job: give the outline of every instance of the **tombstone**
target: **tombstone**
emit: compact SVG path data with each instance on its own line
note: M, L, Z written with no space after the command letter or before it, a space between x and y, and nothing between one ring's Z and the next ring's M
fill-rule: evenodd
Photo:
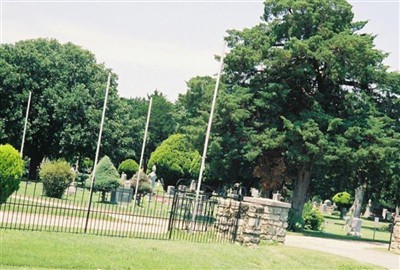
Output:
M363 217L368 218L370 218L372 215L371 209L372 205L371 199L370 198L366 207L366 209L364 213Z
M167 186L167 195L174 195L175 193L175 187L173 186Z
M321 213L325 213L328 212L328 207L324 202L320 207L320 211Z
M121 177L121 181L124 183L127 179L127 175L123 172L122 171Z
M382 212L382 218L385 219L386 219L387 214L388 210L389 209L384 208Z
M281 195L278 190L277 193L273 194L273 200L280 201L281 197Z
M192 192L196 190L196 184L195 180L192 180L190 185L189 190L190 191Z
M351 235L361 237L361 234L362 220L357 218L346 217L345 219L345 223L344 228L346 232L347 235Z
M67 195L72 195L76 193L77 189L78 188L76 188L74 183L71 183L69 187L68 187L66 191Z
M133 195L133 189L129 188L122 187L118 187L117 189L112 191L111 194L111 202L116 203L120 203L122 202L129 203L132 201Z
M251 197L258 198L259 198L259 190L255 188L251 188L250 191L251 193Z
M326 200L325 200L323 204L327 205L327 207L331 207L332 206L332 202L328 199Z
M156 165L153 165L152 167L152 171L148 176L149 179L151 183L152 188L154 189L157 177L156 172Z
M343 207L340 212L340 216L343 220L344 219L347 213L347 208L345 207Z

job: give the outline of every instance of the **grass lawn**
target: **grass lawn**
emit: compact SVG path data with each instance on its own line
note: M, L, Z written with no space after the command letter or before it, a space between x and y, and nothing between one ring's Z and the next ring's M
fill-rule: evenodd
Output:
M323 231L316 231L306 230L300 234L318 237L338 239L356 240L363 241L372 241L384 243L390 243L390 232L386 231L379 230L377 229L383 226L388 226L389 223L379 222L377 227L374 238L374 221L362 218L362 227L361 231L362 237L348 236L343 228L345 223L345 221L336 216L326 215L324 217L324 227Z
M114 238L89 235L9 230L0 230L1 237L0 256L0 269L7 269L154 269L380 269L376 267L359 263L349 259L319 252L299 249L282 245L270 245L264 244L256 249L244 247L234 244L218 244L169 241L147 240L127 238Z

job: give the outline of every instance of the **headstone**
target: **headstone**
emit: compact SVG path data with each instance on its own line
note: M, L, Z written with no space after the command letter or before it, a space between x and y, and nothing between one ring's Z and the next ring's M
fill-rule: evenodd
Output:
M352 231L351 229L351 234L356 236L361 237L361 232L362 220L358 218L353 218L351 223Z
M76 188L74 184L75 183L71 183L71 184L67 189L66 191L67 195L71 195L75 194L77 189Z
M281 197L281 193L280 195L279 190L277 193L273 194L273 200L278 201L280 201Z
M364 213L363 217L368 218L370 218L372 215L371 209L372 205L371 199L370 198L366 207L366 209Z
M173 186L167 186L167 195L174 195L175 193L175 187Z
M384 208L382 212L382 218L385 219L386 219L387 214L388 210L389 209Z
M321 213L325 213L328 212L328 207L325 203L320 206L320 211Z
M361 237L361 234L362 220L357 218L347 217L345 219L345 228L344 226L347 235L351 235Z
M123 172L122 171L121 177L121 181L124 183L127 179L127 175Z
M259 196L259 190L255 188L251 188L250 190L251 194L251 198L252 197L258 198Z
M154 189L157 177L156 172L156 165L153 165L152 167L152 171L148 176L149 179L151 183L152 188Z
M328 199L324 201L324 204L328 206L329 207L333 206L332 205L332 202Z
M344 207L341 209L340 216L343 220L344 219L347 213L347 208Z
M133 189L129 188L118 187L117 189L111 192L111 202L116 203L120 203L122 202L129 203L132 201L133 193Z
M194 191L196 190L196 184L195 180L192 180L190 186L189 190L193 192Z

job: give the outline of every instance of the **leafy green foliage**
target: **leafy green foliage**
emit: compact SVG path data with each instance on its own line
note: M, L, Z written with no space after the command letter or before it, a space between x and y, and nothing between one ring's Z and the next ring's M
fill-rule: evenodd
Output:
M42 182L45 195L49 197L61 198L65 190L73 181L75 177L75 173L71 169L70 165L66 161L60 160L54 161L47 161L43 163L40 167L39 176Z
M164 179L164 185L173 185L181 178L191 179L197 177L198 175L200 165L201 157L197 150L195 150L193 146L184 135L178 134L172 135L166 140L152 153L148 165L148 169L155 165L157 166L157 176Z
M347 207L351 206L352 201L351 196L348 192L344 191L345 192L340 192L334 195L333 198L333 202L340 208Z
M152 192L152 189L151 184L147 176L144 172L140 171L139 176L139 181L138 194L145 195ZM131 188L135 191L136 189L137 173L132 177L132 179Z
M108 156L104 156L98 163L96 167L95 181L93 186L93 190L96 191L101 191L102 193L102 201L106 200L105 199L105 193L117 188L120 184L120 180L119 175L116 169Z
M289 209L288 221L288 225L287 230L295 232L299 232L303 230L304 226L304 220L301 215L299 215L298 211L292 208Z
M18 151L15 148L8 144L4 145L0 145L0 204L4 203L7 199L14 191L18 190L23 171L23 162Z
M358 32L367 22L354 22L351 7L345 0L314 0L310 1L296 0L266 0L264 4L264 22L243 31L231 30L227 39L231 50L226 57L224 83L226 87L225 99L236 100L236 111L241 110L242 120L235 123L228 115L218 114L225 121L229 120L229 130L224 129L215 136L220 149L226 149L218 160L224 161L234 156L235 165L248 163L246 170L252 172L256 168L261 168L265 160L273 160L278 152L284 160L286 171L282 174L282 178L294 179L293 183L288 182L282 183L293 188L292 205L301 213L308 193L310 181L317 188L333 188L324 191L324 195L329 197L340 188L353 188L367 180L369 191L374 194L383 183L392 183L399 160L392 150L399 146L399 134L394 123L400 120L395 112L398 89L398 77L387 72L382 62L386 55L374 47L374 36ZM258 169L256 176L263 175ZM252 181L251 177L245 176L248 181ZM394 197L400 197L388 191Z
M32 91L32 98L24 153L31 158L30 177L34 179L38 167L43 157L73 159L77 156L85 157L93 154L96 146L92 142L97 140L97 133L100 120L107 78L109 71L101 64L97 63L94 54L71 43L62 44L52 39L33 39L10 44L0 44L0 79L1 83L0 92L1 107L0 116L0 143L5 142L19 141L20 135L24 121L24 114L28 98L28 90ZM125 154L123 141L127 136L121 127L119 115L124 115L123 109L119 103L116 88L117 75L112 73L111 84L107 112L103 135L102 150L115 156Z
M131 179L134 174L139 170L139 166L136 161L135 161L132 159L128 159L126 160L125 160L119 165L118 170L119 174L126 173L127 177L127 179Z
M305 204L305 205L302 216L304 221L304 227L305 229L316 230L322 230L322 227L324 220L323 216L318 209L314 208L313 207L313 203L309 202Z

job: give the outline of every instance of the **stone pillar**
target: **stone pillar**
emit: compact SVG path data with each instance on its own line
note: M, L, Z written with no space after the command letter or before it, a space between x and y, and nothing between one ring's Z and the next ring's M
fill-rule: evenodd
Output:
M261 198L245 197L241 203L229 200L223 200L219 202L216 225L219 232L225 234L230 239L236 238L236 241L243 245L250 246L254 246L259 244L260 240L272 241L284 243L286 234L288 215L291 205L287 203ZM237 229L235 234L227 233L233 224L237 224Z
M395 218L393 232L391 242L391 251L400 254L400 216L399 216Z

